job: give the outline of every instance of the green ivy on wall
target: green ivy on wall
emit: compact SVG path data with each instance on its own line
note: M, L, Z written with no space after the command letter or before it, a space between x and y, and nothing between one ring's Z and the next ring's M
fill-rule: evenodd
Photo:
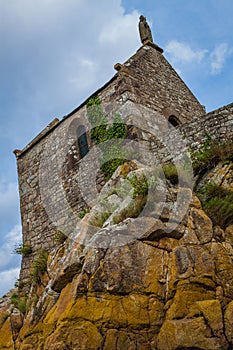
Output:
M87 103L87 111L88 119L91 125L91 139L97 144L98 144L101 150L102 156L100 160L101 164L101 169L105 174L107 179L109 179L117 168L117 167L125 162L127 158L127 153L124 147L124 141L126 137L126 126L122 119L120 115L116 113L113 118L112 124L108 124L108 116L104 112L99 97L91 97Z

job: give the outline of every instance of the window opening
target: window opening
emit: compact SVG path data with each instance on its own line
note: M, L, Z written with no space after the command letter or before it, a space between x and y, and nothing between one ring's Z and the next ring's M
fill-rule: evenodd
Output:
M77 137L78 145L81 159L82 158L89 152L89 150L87 138L86 129L84 125L80 125L77 129Z
M176 127L181 124L180 123L179 119L175 116L173 115L171 115L168 120L169 124L169 126L170 128L172 124L173 127Z

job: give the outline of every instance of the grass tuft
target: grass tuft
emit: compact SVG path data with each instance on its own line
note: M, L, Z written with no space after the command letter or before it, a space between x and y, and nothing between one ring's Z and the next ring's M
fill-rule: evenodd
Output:
M203 207L207 214L211 219L215 225L219 225L221 228L225 229L229 226L233 224L233 192L215 184L209 183L202 191L201 195Z

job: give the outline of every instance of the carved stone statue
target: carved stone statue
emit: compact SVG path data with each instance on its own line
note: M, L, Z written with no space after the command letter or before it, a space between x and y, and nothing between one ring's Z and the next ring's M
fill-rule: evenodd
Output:
M145 17L141 15L140 18L139 27L139 31L142 44L149 40L149 41L153 42L153 40L151 30L147 22Z

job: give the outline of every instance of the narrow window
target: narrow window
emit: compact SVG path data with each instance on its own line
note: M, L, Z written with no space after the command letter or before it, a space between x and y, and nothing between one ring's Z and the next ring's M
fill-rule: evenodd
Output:
M80 155L81 159L82 158L89 152L89 148L88 146L86 130L84 125L80 125L77 129L77 138L78 144Z
M175 116L173 115L171 115L168 120L169 124L169 126L170 128L172 124L173 127L176 127L181 124L180 123L179 119Z

